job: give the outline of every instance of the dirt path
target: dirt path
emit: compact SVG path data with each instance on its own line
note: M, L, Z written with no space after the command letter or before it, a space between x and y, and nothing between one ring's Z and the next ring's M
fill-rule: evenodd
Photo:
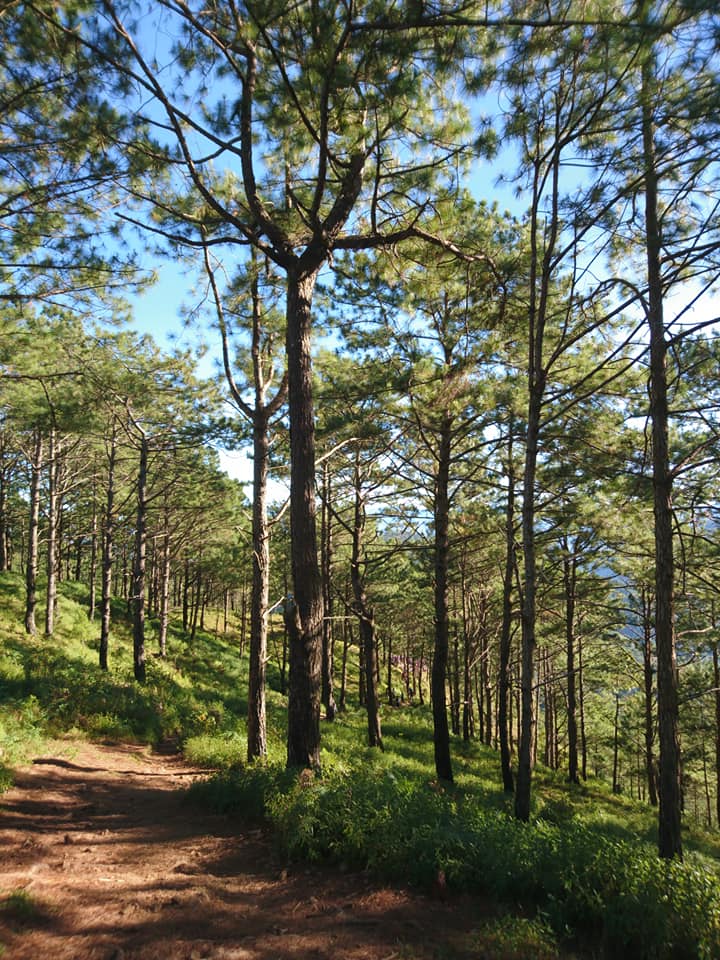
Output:
M479 918L471 902L444 902L399 889L374 886L363 877L327 869L285 868L261 833L222 816L211 815L183 799L184 790L199 774L180 758L153 755L144 746L67 744L18 773L15 788L0 799L0 939L2 960L182 960L310 960L423 960L483 955L469 948L469 933Z

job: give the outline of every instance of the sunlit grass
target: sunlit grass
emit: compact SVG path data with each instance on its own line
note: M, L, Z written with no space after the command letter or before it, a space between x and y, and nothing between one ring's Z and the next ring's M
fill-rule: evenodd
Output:
M556 939L577 931L621 956L656 958L711 957L720 949L720 890L716 882L718 835L685 830L689 864L660 864L655 855L656 811L628 797L615 795L599 780L570 786L561 772L535 769L531 823L521 825L512 818L512 798L502 792L498 754L484 745L452 738L455 784L438 784L434 773L431 716L428 706L382 707L384 751L366 746L366 712L354 702L334 722L322 721L321 775L285 770L286 704L276 663L268 664L267 716L268 759L246 765L247 657L240 657L237 634L198 630L194 642L173 622L165 660L155 654L155 626L149 621L147 640L147 683L138 686L133 679L131 634L118 603L107 674L97 667L99 624L88 620L81 586L63 584L54 638L27 637L22 629L22 581L14 574L0 577L0 787L8 783L11 768L42 749L43 738L69 731L83 736L158 743L169 739L182 748L189 760L224 772L195 790L196 799L215 808L267 821L289 857L325 859L427 887L442 873L450 889L474 891L524 908L526 921L513 917L479 932L478 950L497 949L503 956L554 957Z

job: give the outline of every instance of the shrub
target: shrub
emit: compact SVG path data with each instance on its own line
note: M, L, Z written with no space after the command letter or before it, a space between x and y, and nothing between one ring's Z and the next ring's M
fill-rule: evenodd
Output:
M320 776L308 771L292 775L276 764L239 768L200 788L206 798L225 809L268 819L289 858L327 859L428 888L443 870L448 887L477 892L535 911L558 936L585 935L600 941L608 955L649 960L707 960L720 954L720 882L704 871L686 863L660 861L641 844L615 840L572 820L560 826L544 820L522 824L501 811L482 809L459 790L397 776L382 768L336 768Z
M194 763L210 767L227 769L237 764L245 755L247 747L245 736L236 731L228 731L217 734L201 734L190 737L184 741L183 751L186 757Z
M556 939L553 931L539 919L520 918L509 915L484 923L479 932L480 945L483 952L479 956L501 957L505 960L555 960L559 955Z

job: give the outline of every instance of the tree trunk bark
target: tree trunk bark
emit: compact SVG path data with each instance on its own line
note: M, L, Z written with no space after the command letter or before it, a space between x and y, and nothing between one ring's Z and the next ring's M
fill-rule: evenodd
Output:
M212 581L209 579L205 581L198 580L199 592L198 596L200 613L199 622L199 626L202 631L206 630L205 616L212 588Z
M522 641L520 695L520 732L517 779L515 798L515 817L526 822L530 818L531 784L533 761L533 746L536 721L533 696L536 641L535 627L536 595L536 555L534 531L535 521L535 482L539 435L542 389L538 387L531 387L528 415L525 468L523 490L522 530L524 565L524 593L522 607Z
M135 549L133 565L132 604L133 634L133 653L134 675L137 682L144 684L146 677L145 636L145 581L147 526L147 479L149 446L147 437L143 432L140 443L140 456L136 489L137 499Z
M460 732L460 694L459 671L459 638L457 624L454 623L452 633L452 644L449 651L450 654L448 664L447 687L449 695L450 728L453 735L458 736Z
M659 814L658 843L659 855L664 858L682 857L680 761L678 687L674 623L674 572L672 514L672 475L669 464L667 375L666 366L667 347L664 328L661 259L662 240L658 211L658 179L655 155L654 127L651 97L653 78L650 56L642 66L642 126L645 184L645 229L648 289L648 321L650 336L650 414L652 426L652 447L655 535L655 580L658 717L659 735Z
M116 425L113 424L108 453L108 474L105 511L102 561L101 610L101 631L99 649L99 664L102 670L108 670L108 654L111 617L111 602L114 555L114 532L115 524L114 509L115 487L115 465L117 450L117 440Z
M170 602L171 566L171 543L169 509L166 501L163 518L163 528L161 544L158 592L159 598L159 619L158 642L159 654L164 659L167 654L167 641L169 622Z
M367 702L365 690L366 686L365 653L365 649L362 637L359 637L358 644L358 702L360 707L367 707Z
M245 581L243 581L241 592L240 617L240 657L244 655L247 630L248 609L247 586ZM252 592L252 584L251 586L251 594Z
M418 664L417 683L418 695L420 706L425 704L424 686L425 664L425 644L423 639L420 649Z
M330 507L331 487L328 461L323 462L323 484L321 540L323 602L324 609L322 655L321 698L325 711L325 716L328 721L334 720L337 710L333 690L334 653L332 592L331 585L333 550L332 519Z
M644 691L644 731L645 753L645 767L648 790L649 801L652 806L657 806L658 802L654 751L653 677L652 650L652 603L643 587L641 597L643 621L643 669Z
M347 619L343 619L343 636L342 655L340 696L339 701L338 708L342 713L346 708L347 686L347 664L349 648L351 637L351 630L349 625Z
M530 818L531 783L536 737L536 721L533 698L536 639L536 592L537 570L535 535L535 490L542 407L547 375L543 364L544 336L547 318L550 283L554 272L553 260L559 229L559 184L562 144L556 140L546 167L543 171L544 161L539 158L534 161L532 210L530 224L530 262L528 324L528 407L525 442L525 461L523 481L522 534L524 573L521 615L522 627L520 732L515 800L515 816L524 822ZM541 209L545 181L549 173L551 181L550 217ZM541 229L541 216L547 227Z
M31 464L28 540L26 571L26 594L25 627L26 633L34 635L38 632L35 620L35 613L37 601L37 583L39 548L40 486L40 482L43 458L43 439L40 429L36 428L34 434L34 443Z
M615 795L620 793L619 774L619 726L620 696L616 692L615 697L616 702L615 706L614 723L613 748L613 766L612 791Z
M82 565L84 541L84 537L82 535L75 538L75 559L74 580L79 583L81 580ZM70 563L69 548L68 546L67 557L67 575L69 580L69 569Z
M480 628L481 644L480 679L483 686L483 696L485 713L484 726L484 737L483 741L487 747L491 745L493 737L493 699L490 678L490 648L487 618L487 612L485 610ZM482 603L486 603L487 599L483 598Z
M0 572L5 572L10 569L9 554L9 534L8 501L8 486L10 474L10 469L8 463L6 433L0 429Z
M553 735L554 723L551 680L550 675L549 652L546 648L539 653L539 668L538 684L543 691L545 734L544 753L544 762L547 767L553 769Z
M303 274L297 267L287 272L286 345L288 369L291 464L290 500L292 573L294 593L286 607L285 615L290 647L290 670L288 712L287 767L308 767L320 769L320 700L323 614L322 589L317 550L315 491L315 441L312 384L311 336L311 304L318 269Z
M392 670L393 660L393 638L391 634L387 639L387 643L384 646L387 683L386 685L387 691L388 705L393 706L396 700L393 685L393 674ZM380 661L378 657L378 688L380 684L379 672L380 670Z
M188 633L190 610L190 564L189 559L186 554L184 565L184 569L182 591L182 627L184 632Z
M474 717L472 693L472 658L474 654L474 648L468 632L464 631L465 638L463 664L463 696L462 719L462 734L464 742L469 742L474 734Z
M46 555L47 561L46 605L45 618L45 637L52 637L54 630L55 610L57 599L57 568L58 534L58 442L56 429L52 427L49 432L48 453L48 494Z
M191 600L191 614L190 637L190 643L194 644L196 638L201 606L203 581L200 563L198 563L195 573L195 578L194 589Z
M431 694L434 730L433 742L436 773L439 780L453 782L453 776L451 760L446 698L446 679L448 664L449 641L448 576L449 550L449 478L451 447L451 418L446 413L441 422L435 482L434 523L435 569L435 646L432 664Z
M368 745L383 749L381 728L377 674L377 653L373 610L368 604L363 574L360 569L363 559L363 537L365 522L364 504L362 498L359 457L356 451L354 471L354 486L355 497L350 570L355 612L358 618L360 641L363 654L361 667L364 678L364 696L367 714Z
M513 456L514 421L511 416L508 429L507 474L507 495L505 515L505 559L502 598L502 622L500 639L498 685L498 733L500 749L503 788L506 793L512 793L514 789L514 779L511 762L510 729L508 713L510 686L510 662L512 631L512 596L516 562L515 549L515 478Z
M266 705L266 677L270 560L269 533L267 515L267 488L269 453L268 423L265 410L256 405L253 415L253 571L251 602L247 730L248 734L247 751L248 761L267 756Z
M585 724L584 674L583 665L583 648L582 635L580 634L578 642L578 681L579 703L580 732L581 754L581 776L584 783L587 779L587 742Z
M90 547L90 554L88 578L89 591L88 612L88 618L91 622L95 619L97 602L97 586L96 582L97 570L98 540L98 508L96 496L96 482L94 478L93 482L92 499L92 513Z
M716 640L714 643L712 652L713 660L713 664L715 715L715 776L716 798L716 812L718 824L720 828L720 660L719 649L720 643Z
M563 578L565 593L566 619L566 657L567 679L567 724L568 746L568 782L579 784L578 757L577 709L575 653L575 617L577 570L577 541L572 556L568 552L571 544L566 540L566 548L563 560Z

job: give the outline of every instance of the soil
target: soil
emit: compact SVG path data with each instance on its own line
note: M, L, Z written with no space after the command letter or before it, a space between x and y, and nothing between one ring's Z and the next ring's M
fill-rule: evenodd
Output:
M235 819L212 814L187 800L186 787L207 772L191 768L181 757L157 754L142 745L58 743L52 753L17 771L15 787L0 799L0 952L4 960L256 960L414 960L479 958L486 956L472 933L487 912L481 903L468 898L448 898L441 879L434 896L372 882L368 877L330 868L287 865L279 857L265 833Z

